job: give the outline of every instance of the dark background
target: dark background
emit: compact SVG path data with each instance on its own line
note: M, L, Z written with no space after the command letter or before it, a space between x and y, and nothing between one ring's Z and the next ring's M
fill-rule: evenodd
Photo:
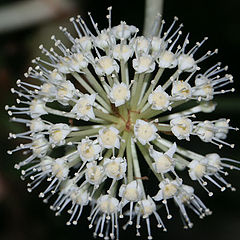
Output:
M7 140L8 132L21 131L21 127L9 123L3 105L8 104L14 104L14 96L10 94L10 88L15 86L15 82L26 70L32 58L40 53L36 48L42 42L48 44L52 29L56 29L59 24L67 24L68 17L79 13L86 17L87 11L91 11L100 28L107 26L105 16L107 12L106 9L109 5L113 5L113 24L117 24L122 20L141 28L143 22L144 0L120 0L116 1L104 0L76 0L74 10L65 12L61 11L52 20L44 21L34 26L10 32L0 32L0 102L3 103L1 107L1 131L0 186L0 240L26 240L33 239L38 240L59 239L92 239L92 230L88 230L87 212L82 216L78 226L72 227L64 226L69 217L64 214L59 217L55 217L53 212L49 210L49 206L44 204L37 196L37 192L30 194L26 191L26 183L20 180L18 172L13 167L23 156L16 154L9 157L5 150L14 148L15 144ZM240 7L240 1L236 0L225 1L221 0L201 0L197 1L189 0L182 1L176 0L165 0L164 17L168 22L176 15L184 24L184 32L190 32L190 40L196 42L206 36L210 38L202 49L206 50L218 48L220 53L207 61L207 67L219 61L229 66L229 72L233 74L235 81L234 86L237 92L217 97L218 106L214 114L209 114L206 118L213 119L223 117L232 118L231 125L239 127L240 100L239 91L240 23L239 17ZM168 228L168 232L164 233L153 226L153 238L158 239L182 239L186 240L211 239L225 240L240 239L240 191L232 192L228 191L221 193L215 187L214 196L210 199L206 193L195 184L199 196L213 211L213 215L202 220L198 219L196 215L190 216L195 224L192 230L184 231L176 207L171 208L174 216L172 220L164 220ZM235 150L224 147L220 155L240 160L239 139L239 132L231 132L227 141L236 144ZM208 152L220 151L210 144L199 143L198 139L192 138L189 147L204 154ZM238 190L239 186L240 172L234 171L227 178ZM135 238L135 230L132 226L130 231L121 231L120 238ZM0 0L0 7L16 1L11 0ZM148 237L143 233L144 240ZM141 231L145 232L143 224Z

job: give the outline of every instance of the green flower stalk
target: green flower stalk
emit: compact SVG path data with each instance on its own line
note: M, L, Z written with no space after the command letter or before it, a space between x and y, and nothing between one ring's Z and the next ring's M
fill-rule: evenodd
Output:
M155 218L158 227L166 231L164 218L171 219L175 210L179 207L185 229L193 226L188 216L188 207L201 218L212 213L195 194L193 187L185 184L181 176L181 171L188 171L190 179L200 184L207 192L210 197L214 194L208 190L208 183L214 185L222 191L226 188L234 189L225 179L226 169L238 169L238 162L229 158L221 157L216 153L202 154L181 147L182 141L197 138L201 141L214 144L220 148L224 146L235 147L225 140L230 129L237 130L229 125L229 120L225 118L214 120L197 120L197 113L211 113L215 108L216 104L212 102L215 95L235 91L224 87L234 81L232 75L226 74L227 68L218 63L203 71L199 67L203 61L217 53L215 49L199 57L198 50L208 38L191 45L188 34L182 38L182 24L178 24L177 18L167 27L158 15L153 26L160 26L146 37L138 35L138 28L122 22L116 26L111 26L111 8L108 8L108 28L100 30L89 12L90 19L94 28L93 33L80 16L70 19L76 31L75 35L70 34L64 26L59 28L72 45L68 49L61 41L52 36L54 46L48 50L43 45L39 46L45 58L37 57L32 62L35 66L28 69L25 81L17 80L18 89L11 89L17 96L17 106L5 106L12 121L25 124L29 129L22 133L10 133L10 138L23 139L23 143L7 153L22 151L26 159L16 164L16 168L21 170L21 179L30 179L27 191L32 192L44 182L48 182L48 186L39 193L39 197L51 202L51 208L58 215L67 210L70 215L66 225L77 224L85 207L89 213L89 228L94 228L94 235L119 240L119 218L125 218L124 230L129 225L136 224L136 233L140 236L140 225L145 221L149 239L152 239L151 228L151 219ZM176 205L175 209L169 209L168 201L174 201ZM158 184L154 185L152 180L155 176ZM145 175L146 165L151 171ZM187 102L193 103L189 109Z

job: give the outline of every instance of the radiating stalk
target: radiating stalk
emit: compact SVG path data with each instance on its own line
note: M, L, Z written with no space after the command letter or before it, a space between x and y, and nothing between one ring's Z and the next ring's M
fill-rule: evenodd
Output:
M133 158L133 162L134 172L136 178L140 185L144 195L144 198L146 198L146 196L142 180L141 178L142 178L139 164L136 148L135 144L132 138L131 139L131 150Z
M76 72L72 72L72 74L77 81L91 94L97 93L96 92L96 91L90 87L88 83ZM113 111L112 110L110 105L105 101L104 100L103 98L98 95L96 95L96 100L109 112Z
M127 163L127 180L129 184L132 180L133 182L133 161L131 149L131 137L128 138L128 139L126 151Z
M149 166L152 171L160 182L163 180L161 176L160 174L159 176L158 172L157 174L153 168L152 163L153 163L148 151L148 150L145 145L144 147L141 143L137 142L137 145L145 160Z

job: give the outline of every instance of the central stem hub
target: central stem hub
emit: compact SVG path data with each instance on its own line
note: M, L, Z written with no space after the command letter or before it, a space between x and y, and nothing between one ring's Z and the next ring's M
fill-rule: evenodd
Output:
M128 110L128 113L126 123L125 130L128 131L128 132L133 130L133 127L136 122L136 121L138 118L139 112L130 110Z

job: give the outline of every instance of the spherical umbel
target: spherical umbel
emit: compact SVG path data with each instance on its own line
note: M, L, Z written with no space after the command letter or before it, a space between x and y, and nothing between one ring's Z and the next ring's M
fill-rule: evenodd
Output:
M94 235L108 239L119 239L120 223L119 218L126 218L124 229L134 223L136 227L136 235L140 235L142 222L146 225L148 239L152 239L151 230L154 222L165 232L164 218L171 219L175 211L179 212L185 228L191 228L193 224L188 216L190 209L201 218L212 213L196 194L190 181L199 183L209 196L214 195L207 186L211 184L223 191L228 188L236 190L226 179L229 170L239 170L239 162L228 157L222 157L218 150L204 155L200 143L198 153L183 147L194 138L203 144L213 144L220 148L224 146L233 148L234 144L228 143L226 139L231 130L239 130L231 126L229 119L223 118L212 120L211 112L215 110L217 104L212 101L217 94L231 93L235 89L225 87L233 82L232 75L226 74L227 68L218 63L204 70L200 63L218 52L208 51L198 58L198 50L205 42L207 38L193 45L188 34L184 34L176 16L169 26L158 15L154 24L157 28L148 36L141 36L137 27L130 25L122 21L116 26L112 26L110 6L107 17L108 23L107 29L99 29L90 12L88 15L92 24L90 29L80 15L70 19L76 32L71 34L64 26L59 28L72 45L68 47L61 41L52 36L53 46L48 50L41 44L39 48L45 58L38 57L31 61L35 67L29 67L25 75L27 81L17 80L17 89L11 89L12 93L17 95L16 105L4 107L13 121L24 124L28 130L18 133L9 133L9 138L18 140L19 145L14 149L8 151L9 155L21 150L26 159L15 164L15 168L21 171L21 179L31 181L27 184L29 193L35 191L44 181L48 184L39 194L43 201L52 203L50 207L58 215L66 210L70 215L66 225L77 225L85 207L89 204L89 228L94 228ZM174 207L167 207L171 200L175 203Z

